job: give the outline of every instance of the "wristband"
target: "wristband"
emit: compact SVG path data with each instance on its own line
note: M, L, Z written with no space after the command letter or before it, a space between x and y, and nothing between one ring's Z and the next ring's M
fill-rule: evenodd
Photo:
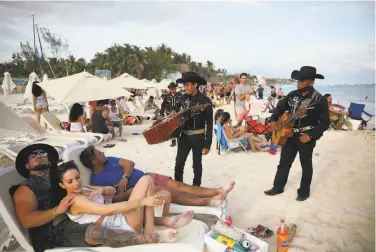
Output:
M140 200L137 200L137 202L136 211L140 211Z
M57 212L57 207L54 207L53 212L53 219L55 219L57 215L56 210Z

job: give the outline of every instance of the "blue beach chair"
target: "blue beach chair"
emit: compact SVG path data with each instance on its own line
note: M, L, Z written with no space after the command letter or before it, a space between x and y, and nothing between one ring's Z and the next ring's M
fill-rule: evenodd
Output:
M367 124L371 119L374 115L372 115L364 111L365 105L363 104L351 103L348 109L349 114L349 118L353 119L354 120L360 120L362 121L358 129L360 130L364 129L367 125ZM367 121L363 118L363 114L364 114L369 117Z

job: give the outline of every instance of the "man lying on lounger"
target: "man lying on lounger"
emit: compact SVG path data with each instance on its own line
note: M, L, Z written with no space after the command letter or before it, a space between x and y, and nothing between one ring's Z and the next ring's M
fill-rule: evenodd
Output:
M191 186L174 180L167 176L154 173L150 173L146 174L140 170L134 168L134 162L129 160L113 157L106 157L103 152L98 150L93 146L89 146L83 150L80 156L81 162L92 171L90 183L95 186L117 186L118 194L114 196L113 201L119 201L126 200L129 196L133 188L141 177L145 175L149 175L153 178L156 191L167 189L171 194L173 204L174 203L182 205L199 206L219 206L223 201L229 192L233 189L235 182L231 182L227 188L207 188L195 186Z

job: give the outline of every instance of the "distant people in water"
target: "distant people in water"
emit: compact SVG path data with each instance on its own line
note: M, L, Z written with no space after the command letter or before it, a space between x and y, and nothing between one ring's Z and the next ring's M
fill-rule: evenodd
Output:
M36 114L36 119L39 123L40 121L40 117L42 113L46 113L48 110L48 102L46 92L37 84L39 83L38 81L34 81L32 85L33 103L33 109Z

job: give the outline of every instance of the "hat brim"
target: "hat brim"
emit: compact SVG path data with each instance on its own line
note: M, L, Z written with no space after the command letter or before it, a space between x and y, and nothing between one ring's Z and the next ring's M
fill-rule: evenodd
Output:
M176 84L174 85L169 85L168 88L169 89L177 88L179 86Z
M197 82L198 84L198 86L205 85L207 85L207 81L201 77L192 77L188 78L181 78L176 80L176 83L180 83L184 84L188 82Z
M301 72L298 70L294 70L291 74L291 78L295 80L313 79L324 79L324 76L320 74L316 74L315 76L302 76Z
M47 152L49 161L53 164L57 164L57 163L59 159L59 155L55 148L49 145L45 144L33 144L26 147L19 152L16 158L15 166L20 175L25 178L29 178L30 174L29 169L25 168L28 161L28 157L30 153L36 150L43 150Z

